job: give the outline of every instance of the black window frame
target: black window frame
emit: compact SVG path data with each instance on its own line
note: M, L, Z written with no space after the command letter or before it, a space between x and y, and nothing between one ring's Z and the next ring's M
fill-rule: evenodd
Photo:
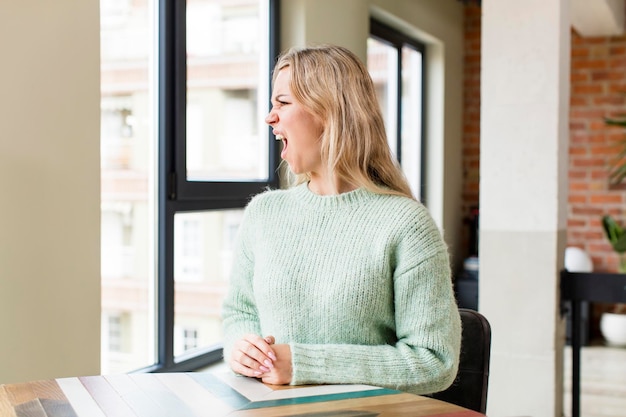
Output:
M186 40L186 1L176 0L158 0L158 98L157 215L156 317L156 363L138 372L185 372L199 369L224 359L221 344L198 349L175 358L174 350L174 218L177 213L243 208L252 196L269 187L276 189L279 185L279 148L269 128L268 143L268 177L266 181L188 181L186 173L186 113L187 81ZM271 71L279 51L279 0L269 0L269 67L268 87L271 83ZM268 96L267 104L269 112L270 101Z
M402 101L402 48L407 46L421 53L422 57L422 67L421 78L422 90L421 99L422 103L420 116L422 121L420 134L421 140L420 146L421 150L420 165L420 176L421 180L420 189L420 201L426 206L426 177L427 173L426 166L426 148L427 144L426 135L426 109L427 51L426 45L418 40L371 16L370 21L370 36L378 41L396 49L397 53L397 72L396 77L398 84L396 94L397 116L396 125L396 155L398 162L402 165Z

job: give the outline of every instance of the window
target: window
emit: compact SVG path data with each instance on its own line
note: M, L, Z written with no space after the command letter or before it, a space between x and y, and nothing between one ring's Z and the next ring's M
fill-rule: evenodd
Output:
M155 287L154 225L156 221L156 195L153 190L156 174L156 153L154 104L156 93L154 86L154 47L156 41L153 17L157 12L152 6L154 2L132 2L128 0L101 0L101 247L102 333L101 373L125 372L153 365L156 358L154 338L156 326L154 297Z
M122 330L121 317L118 315L112 315L108 317L108 350L111 352L122 352Z
M198 329L191 327L182 327L176 326L175 330L177 337L174 339L176 340L174 349L176 354L174 355L179 356L185 353L193 351L198 348L199 344L199 334Z
M374 81L386 126L390 147L400 163L415 196L424 202L424 134L424 112L423 108L424 96L424 67L425 45L394 29L375 20L371 20L371 35L368 41L368 69Z
M276 0L162 0L155 2L120 0L101 0L101 57L102 281L103 339L102 372L157 371L189 371L221 359L221 304L227 289L234 240L245 207L251 196L268 186L277 187L277 146L263 120L269 109L270 67L277 53Z
M194 349L198 346L198 333L196 329L190 329L186 328L188 329L184 329L183 338L184 341L183 346L184 350L186 351Z

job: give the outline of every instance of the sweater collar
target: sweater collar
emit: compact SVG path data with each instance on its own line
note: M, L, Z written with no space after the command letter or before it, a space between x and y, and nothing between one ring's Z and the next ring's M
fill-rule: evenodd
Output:
M364 188L359 188L355 190L335 195L319 195L312 192L309 188L308 183L304 183L297 186L295 190L298 198L307 206L314 207L317 209L335 209L351 207L370 201L374 194Z

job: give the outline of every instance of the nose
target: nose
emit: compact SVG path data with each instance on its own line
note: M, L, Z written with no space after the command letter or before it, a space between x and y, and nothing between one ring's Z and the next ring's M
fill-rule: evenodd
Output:
M265 123L269 125L273 125L277 120L277 116L273 108L272 108L268 114L265 119Z

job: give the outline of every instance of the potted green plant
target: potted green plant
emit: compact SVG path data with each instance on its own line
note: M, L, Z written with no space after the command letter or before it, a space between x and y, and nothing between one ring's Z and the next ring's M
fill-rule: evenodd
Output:
M602 224L605 235L612 247L619 257L619 263L618 272L622 273L626 273L626 230L614 219L609 215L604 215L602 219Z
M614 305L613 309L602 314L600 321L600 331L609 345L626 346L626 304L619 303ZM602 224L605 235L612 247L619 257L618 273L626 273L626 229L613 218L609 214L602 217ZM616 185L626 181L626 138L621 149L611 162L609 174L609 181L612 185ZM612 126L617 126L626 128L626 115L620 115L615 118L605 118L605 124Z
M618 346L626 346L626 304L618 303L609 311L602 313L600 320L600 330L604 338L609 345ZM618 273L626 273L626 230L614 219L608 215L602 217L602 225L606 236L613 249L619 255L619 260Z
M622 183L626 178L626 138L622 143L622 147L615 157L610 161L609 182L614 185ZM621 114L614 118L605 118L605 123L610 126L616 126L626 128L626 114Z

